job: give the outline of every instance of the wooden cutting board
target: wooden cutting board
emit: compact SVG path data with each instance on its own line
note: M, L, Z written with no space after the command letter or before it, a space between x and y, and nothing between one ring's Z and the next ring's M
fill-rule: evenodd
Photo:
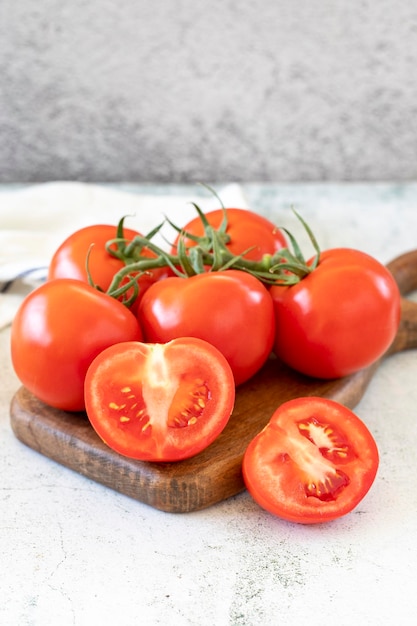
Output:
M16 437L31 448L93 480L163 511L177 513L194 511L205 508L244 490L241 468L242 457L249 442L266 424L277 407L285 401L302 396L321 396L331 398L353 408L362 397L379 363L348 377L330 381L315 380L296 373L275 359L271 359L256 376L238 389L234 411L226 428L216 441L200 454L190 459L175 463L151 463L132 460L113 452L96 435L84 413L69 413L54 409L42 403L22 386L12 398L10 411L11 425ZM417 304L403 297L401 324L395 340L387 355L403 350L417 347ZM417 289L417 250L405 254L388 264L404 296Z

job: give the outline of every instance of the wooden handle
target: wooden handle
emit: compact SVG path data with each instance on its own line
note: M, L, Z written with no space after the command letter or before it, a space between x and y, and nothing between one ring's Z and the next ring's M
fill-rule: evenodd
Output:
M387 265L398 285L402 296L401 303L401 319L399 328L396 336L387 354L391 354L405 350L417 348L417 303L404 297L417 289L417 250L413 250L396 258Z

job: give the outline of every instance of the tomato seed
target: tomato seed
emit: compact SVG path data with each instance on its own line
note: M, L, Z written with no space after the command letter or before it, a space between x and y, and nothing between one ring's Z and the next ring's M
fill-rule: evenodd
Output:
M326 479L318 481L317 483L311 482L305 485L305 490L306 496L315 497L322 501L331 501L335 500L337 496L350 482L349 478L343 471L337 471L333 474L326 477Z
M114 402L110 402L108 407L114 410L120 410L126 408L126 403L119 405L118 404Z
M208 401L210 398L210 392L205 382L202 378L195 379L191 376L183 378L179 387L172 400L168 417L168 425L175 428L183 428L195 424L204 412Z

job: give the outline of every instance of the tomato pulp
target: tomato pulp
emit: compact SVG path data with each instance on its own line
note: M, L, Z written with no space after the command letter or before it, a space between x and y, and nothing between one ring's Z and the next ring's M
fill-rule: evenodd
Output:
M378 450L374 438L363 422L349 409L332 400L315 397L306 397L288 401L279 407L267 425L249 444L243 459L243 475L248 490L259 505L271 513L289 521L307 524L330 521L348 513L355 508L368 492L375 478L379 462Z
M229 365L221 353L207 342L193 338L181 338L165 344L146 344L139 342L128 342L113 346L103 351L93 362L88 370L85 383L86 411L92 426L103 441L116 452L128 457L145 461L177 461L196 455L216 439L226 425L233 410L235 395L233 376Z

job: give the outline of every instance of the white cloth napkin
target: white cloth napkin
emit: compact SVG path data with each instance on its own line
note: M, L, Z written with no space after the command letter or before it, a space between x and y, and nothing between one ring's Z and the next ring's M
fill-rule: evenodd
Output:
M45 278L48 265L53 253L64 239L77 229L94 224L117 224L121 217L126 216L125 225L145 234L167 217L178 226L183 226L198 214L191 202L196 202L203 211L219 208L219 202L211 193L193 193L191 188L188 196L180 195L141 194L119 190L109 186L71 182L53 182L32 186L0 191L0 329L10 324L24 296ZM248 208L241 187L235 183L215 189L224 205L231 207ZM166 223L163 230L164 237L155 237L154 241L162 247L166 247L166 238L173 240L175 232Z

